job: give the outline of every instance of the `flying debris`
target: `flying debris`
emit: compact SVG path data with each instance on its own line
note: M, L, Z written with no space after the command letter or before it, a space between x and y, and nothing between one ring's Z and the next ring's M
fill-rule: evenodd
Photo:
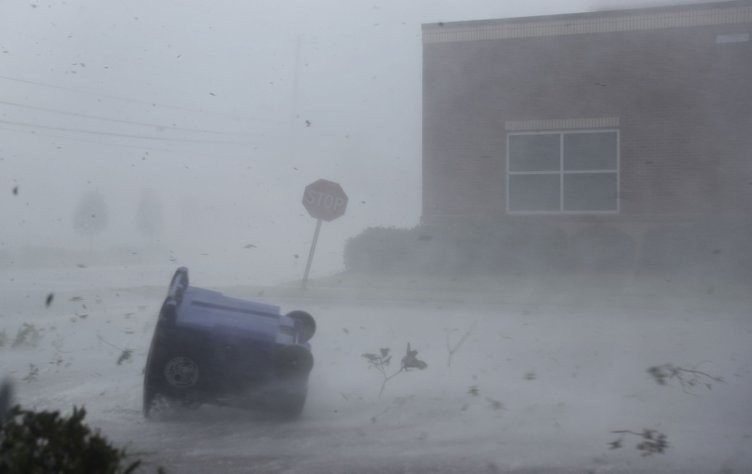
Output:
M293 311L283 315L277 306L227 297L220 293L189 285L188 270L181 266L174 275L156 325L144 372L143 399L143 413L148 419L165 403L174 402L178 405L197 406L201 404L215 404L262 409L289 419L298 417L303 410L307 393L308 377L314 363L309 341L315 333L316 325L312 316L304 311ZM131 356L124 353L118 361L118 365Z
M418 350L412 350L408 342L407 347L406 355L402 359L401 363L403 368L406 370L412 368L416 368L420 370L423 370L427 368L427 363L417 358Z

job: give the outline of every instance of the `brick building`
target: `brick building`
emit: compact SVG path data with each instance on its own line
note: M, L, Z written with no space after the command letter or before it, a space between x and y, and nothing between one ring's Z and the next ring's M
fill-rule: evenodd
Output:
M600 245L623 248L606 250L642 258L644 251L659 252L683 234L713 227L719 219L733 228L752 221L752 1L741 1L523 18L429 24L423 25L423 224L430 225L460 221L511 229L544 225L561 233L567 247ZM663 239L649 239L657 232Z

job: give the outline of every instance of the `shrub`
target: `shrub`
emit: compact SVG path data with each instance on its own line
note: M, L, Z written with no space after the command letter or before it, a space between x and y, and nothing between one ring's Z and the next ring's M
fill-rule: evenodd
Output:
M377 227L369 227L357 236L349 239L346 244L344 253L345 265L348 270L353 271L371 273L392 273L405 271L409 264L408 260L412 258L417 248L417 235L415 229L404 229Z
M695 262L701 252L702 247L705 246L704 239L694 232L691 226L685 225L673 225L669 224L655 228L645 234L643 241L641 266L647 271L668 271L672 272L685 271Z
M495 223L462 221L437 225L423 225L408 229L373 227L348 240L345 249L345 267L350 271L380 274L410 273L425 274L480 274L517 272L558 269L562 266L566 248L565 234L557 226L526 223L507 225Z
M742 219L724 218L717 218L691 223L661 225L649 231L644 237L642 252L642 267L647 271L703 275L751 278L752 274L752 226Z
M2 423L0 434L0 472L11 474L44 474L48 473L71 474L83 473L126 474L134 472L141 464L140 460L130 461L125 450L115 448L100 434L91 430L83 421L86 413L84 408L74 408L71 416L61 416L59 412L51 411L36 412L22 409L18 406L11 409Z
M4 380L0 386L0 424L5 417L7 412L9 412L11 407L13 403L13 386L9 380Z
M571 244L572 256L576 265L583 270L600 272L609 271L624 271L633 269L636 263L635 259L636 253L636 243L628 234L616 228L607 226L594 225L580 229L573 238Z

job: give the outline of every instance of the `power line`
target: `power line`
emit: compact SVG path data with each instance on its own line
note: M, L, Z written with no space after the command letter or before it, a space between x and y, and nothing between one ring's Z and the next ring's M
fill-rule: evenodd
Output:
M27 135L41 136L55 139L78 142L94 144L110 147L114 146L116 147L131 148L150 151L156 151L172 153L177 153L179 150L164 148L159 148L151 146L106 142L81 138L77 138L66 136L34 131L35 130L16 129L12 128L0 127L0 130Z
M4 120L0 120L1 124L39 129L78 133L101 136L111 136L115 137L137 139L170 142L199 143L230 144L249 144L246 142L238 142L217 140L199 139L157 137L145 135L129 134L76 128L34 124L33 123L12 121Z
M156 102L152 102L136 99L96 93L90 91L86 91L74 88L56 85L42 82L10 77L8 76L0 75L0 79L27 84L67 91L81 94L101 97L109 99L135 103L152 106L153 107L158 106L164 108L168 108L186 111L204 113L204 111L184 107L165 104L157 104Z
M207 111L198 109L161 103L105 94L102 94L84 90L42 82L0 75L0 79L15 82L27 84L72 92L85 95L96 96L108 99L145 105L152 107L157 107L191 112L196 113L206 114ZM237 116L222 113L212 112L211 115L220 116L236 120L259 121L262 120L248 117Z
M69 141L99 145L109 148L115 147L124 148L129 148L141 150L145 150L149 152L158 152L167 153L178 156L184 159L204 158L204 155L192 154L189 150L188 152L175 148L163 148L151 146L99 141L82 138L77 138L66 136L28 130L24 130L2 127L0 127L0 130L14 133L46 137L65 141ZM235 155L221 155L221 157L233 156Z
M145 122L141 122L122 119L117 119L109 117L65 111L57 109L36 106L0 100L0 104L5 105L33 110L62 114L72 116L95 119L99 120L147 127L151 127L159 129L198 133L217 134L233 136L245 136L239 133L190 128L173 126L167 126L159 124Z

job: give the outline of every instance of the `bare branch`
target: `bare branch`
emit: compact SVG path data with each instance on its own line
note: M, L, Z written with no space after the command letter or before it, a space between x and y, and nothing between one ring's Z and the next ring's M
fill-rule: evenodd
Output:
M404 372L412 368L416 368L420 370L427 368L427 364L423 361L417 358L418 350L412 350L408 342L407 347L406 355L401 359L400 368L395 372L388 374L387 370L392 358L389 348L381 348L378 353L365 353L361 356L368 361L369 367L378 371L382 377L382 381L379 393L379 399L384 391L389 380Z
M611 432L615 434L637 436L642 440L635 446L637 450L641 451L643 456L649 456L657 453L662 455L669 446L666 435L656 430L650 429L643 429L642 433L630 430L615 430ZM623 447L624 436L621 436L608 444L610 449L617 449Z
M451 335L458 330L456 329L445 329L446 337L446 346L448 354L447 366L451 367L453 355L459 350L471 334L478 321L475 321L470 327L459 339L455 344L451 344Z
M710 382L725 383L724 377L715 376L696 369L689 369L671 364L666 363L660 366L653 366L647 369L648 374L660 385L667 385L669 381L676 380L679 384L685 393L691 394L691 389L698 385L703 385L709 390L713 388Z

